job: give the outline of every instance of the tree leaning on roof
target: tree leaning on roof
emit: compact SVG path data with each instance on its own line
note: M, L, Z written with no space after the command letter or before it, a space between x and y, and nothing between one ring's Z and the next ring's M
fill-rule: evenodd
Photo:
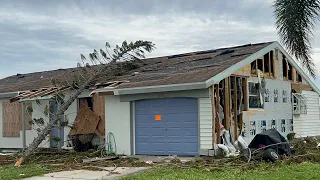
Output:
M105 46L106 50L100 49L100 51L94 50L94 52L89 54L89 60L87 60L85 56L81 54L81 59L83 63L83 67L78 67L78 77L73 80L73 82L66 82L68 85L73 87L75 91L71 96L62 103L60 108L57 113L53 115L48 124L39 132L37 137L33 141L26 149L23 153L22 157L14 165L20 167L26 157L33 153L50 132L50 131L60 120L64 113L69 107L87 87L91 85L97 79L103 75L109 70L117 66L116 61L126 61L136 59L144 58L145 52L152 52L155 48L155 44L149 41L138 40L140 41L127 43L125 40L120 47L118 45L110 52L111 47L107 42ZM93 65L99 65L93 69L88 66L88 61Z
M291 54L294 55L297 60L301 62L303 66L314 79L316 76L316 70L314 62L311 57L312 51L311 41L313 37L313 32L316 21L319 19L320 7L320 0L275 0L273 5L276 22L276 27L278 31L281 41Z

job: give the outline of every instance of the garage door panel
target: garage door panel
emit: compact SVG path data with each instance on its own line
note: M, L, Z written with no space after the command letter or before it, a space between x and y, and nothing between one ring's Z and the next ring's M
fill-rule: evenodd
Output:
M135 112L135 134L136 154L157 155L198 155L198 106L197 99L189 98L165 98L163 99L152 99L136 101ZM160 115L160 119L155 118L156 115Z

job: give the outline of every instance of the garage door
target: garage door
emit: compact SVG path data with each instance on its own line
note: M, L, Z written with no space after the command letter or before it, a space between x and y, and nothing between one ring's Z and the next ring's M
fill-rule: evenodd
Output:
M163 99L152 99L136 101L135 106L135 150L136 154L153 155L198 155L198 103L196 98L165 98Z

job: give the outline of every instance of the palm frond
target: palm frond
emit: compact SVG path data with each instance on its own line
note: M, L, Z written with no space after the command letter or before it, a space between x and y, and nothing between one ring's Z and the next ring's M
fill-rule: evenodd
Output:
M320 9L320 0L276 0L273 5L275 9L274 12L276 19L276 27L278 31L278 34L282 42L291 54L292 54L301 62L303 66L309 73L312 77L316 77L316 72L315 65L311 57L312 52L311 41L313 37L313 32L316 21L319 17Z

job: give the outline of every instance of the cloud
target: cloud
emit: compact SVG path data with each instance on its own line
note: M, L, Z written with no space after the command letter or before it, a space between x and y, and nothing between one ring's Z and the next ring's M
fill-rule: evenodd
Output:
M87 54L94 49L103 48L106 41L114 45L126 40L132 41L140 39L153 41L157 48L149 57L159 56L198 50L203 50L242 44L278 40L275 30L271 4L273 0L264 1L248 0L241 1L235 0L226 1L222 0L213 1L209 0L196 1L190 0L160 0L129 0L124 2L115 0L109 1L42 1L34 0L32 4L28 1L3 2L0 8L0 34L2 42L0 49L0 78L13 74L47 70L51 69L73 67L80 59L79 53ZM315 53L314 58L320 68L320 44L314 43Z

